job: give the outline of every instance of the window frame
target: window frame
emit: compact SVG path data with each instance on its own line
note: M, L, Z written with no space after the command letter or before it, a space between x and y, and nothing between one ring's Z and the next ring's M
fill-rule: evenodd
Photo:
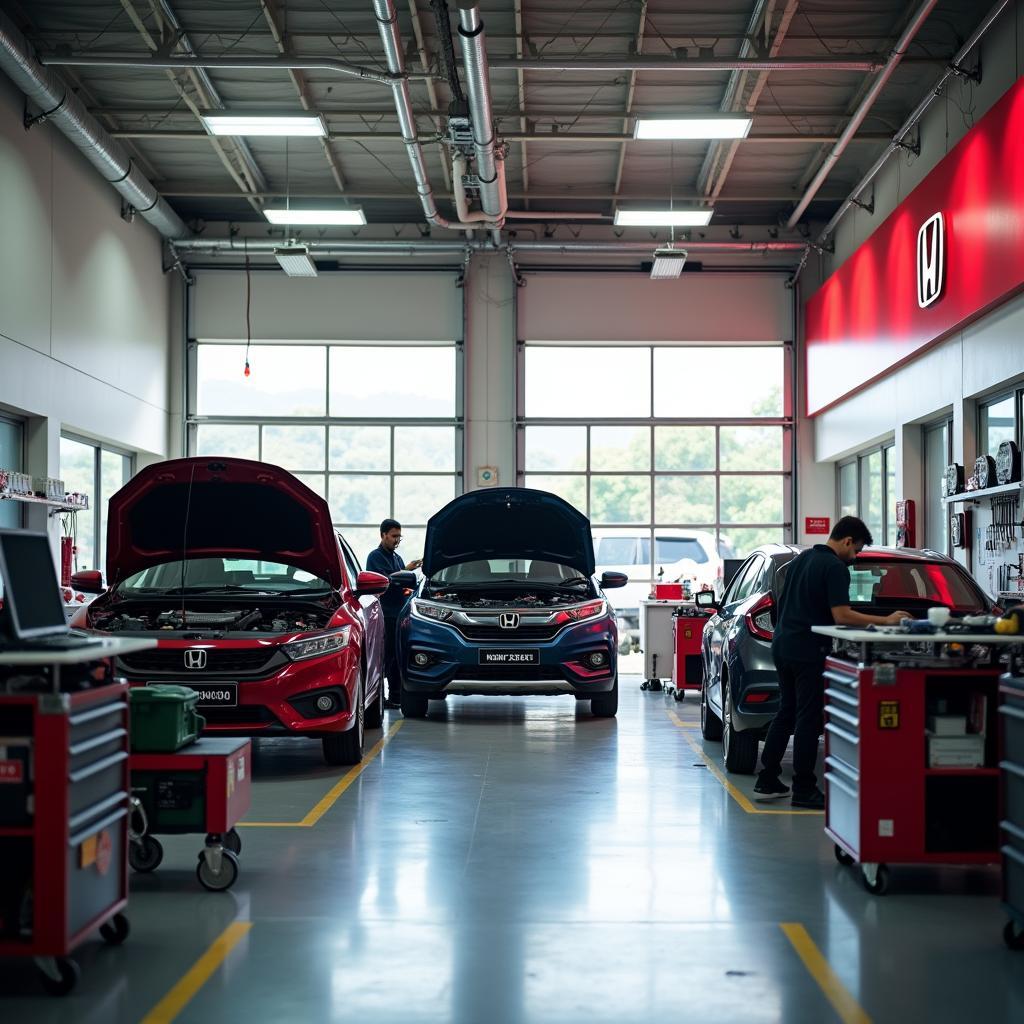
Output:
M987 454L994 457L996 453L982 450L983 445L987 445L987 438L989 427L987 421L987 413L990 408L1008 400L1012 400L1014 421L1013 432L1013 439L1020 447L1022 443L1022 404L1024 404L1024 388L1016 387L987 396L976 404L977 415L976 419L977 433L977 458ZM974 469L965 467L969 475Z
M856 516L866 522L865 499L862 486L863 464L874 455L881 454L881 470L880 477L882 492L881 512L882 516L879 533L872 532L874 546L890 546L888 540L890 527L895 531L895 510L896 494L899 490L898 478L894 477L895 493L888 494L889 471L895 459L895 440L891 439L871 446L835 463L835 505L838 510L843 510L841 475L842 470L852 465L856 467L854 478L856 490Z
M942 493L941 488L946 469L953 461L953 416L949 414L921 426L921 464L923 501L918 531L920 546L934 550L940 550L942 554L949 555L950 551L949 524L949 508L940 502L940 515L944 526L943 533L945 540L941 549L933 547L929 541L929 506L931 493ZM945 430L944 462L939 480L933 480L929 471L928 450L928 435Z
M13 465L0 467L20 473L25 472L26 458L26 424L24 420L0 410L0 422L13 428L17 433L17 463ZM12 517L17 522L6 528L15 529L25 528L25 503L16 501L8 501L6 506L11 508L13 512Z

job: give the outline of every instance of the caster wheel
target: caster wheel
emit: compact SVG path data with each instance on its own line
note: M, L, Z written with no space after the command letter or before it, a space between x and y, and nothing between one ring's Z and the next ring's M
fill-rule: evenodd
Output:
M68 994L75 988L80 976L80 969L76 961L65 957L56 957L43 962L37 961L41 984L49 994L57 996L64 996Z
M238 856L241 852L242 848L242 841L240 836L236 829L232 828L223 836L223 846Z
M205 855L201 854L196 871L197 879L203 887L210 891L224 891L230 888L237 879L239 871L239 864L237 856L228 849L224 849L221 854L220 871L214 872L206 859Z
M685 695L685 691L679 689L675 689L673 693L673 697L676 702L679 703L683 702Z
M645 680L645 681L641 683L640 689L643 691L647 691L650 688L649 681Z
M118 913L100 927L100 935L107 944L113 946L119 946L126 940L130 933L130 924L125 915Z
M838 844L834 844L834 849L835 857L839 864L847 866L854 864L854 859L844 850Z
M163 847L157 839L150 835L145 835L137 842L130 842L128 854L129 863L133 870L140 873L148 873L153 871L162 863L163 853Z
M658 692L663 690L663 686L660 679L652 679L649 683L649 689L652 691Z
M1012 921L1008 921L1005 926L1003 932L1003 936L1004 942L1009 949L1016 952L1024 951L1024 928L1020 928Z
M877 865L862 865L862 879L865 889L873 895L880 896L885 895L888 891L890 879L890 872L885 864Z

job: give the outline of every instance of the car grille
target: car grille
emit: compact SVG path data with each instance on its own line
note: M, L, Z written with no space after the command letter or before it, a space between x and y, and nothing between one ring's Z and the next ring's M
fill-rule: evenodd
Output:
M186 668L184 660L184 649L163 649L157 648L123 656L119 661L120 669L130 675L155 674L172 674L180 677L184 674L203 678L218 675L258 675L282 661L276 649L206 649L207 661L205 669L191 670Z
M456 679L499 681L503 680L514 681L564 680L564 675L557 666L515 665L517 666L463 666L458 669L454 677Z
M228 725L279 724L278 719L270 710L260 704L249 706L225 707L213 707L205 706L197 708L197 712L211 725Z
M520 626L514 629L503 629L499 627L483 626L454 625L456 629L468 640L501 643L512 643L533 641L537 642L548 641L554 638L563 627L559 623L533 626Z

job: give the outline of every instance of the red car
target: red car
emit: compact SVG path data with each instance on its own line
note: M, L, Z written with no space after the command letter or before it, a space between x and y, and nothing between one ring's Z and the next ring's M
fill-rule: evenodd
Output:
M390 583L383 575L363 571L345 540L333 530L328 503L291 474L276 466L233 458L199 457L164 462L145 468L109 500L106 571L109 588L103 593L99 571L75 574L76 588L101 595L76 614L73 625L105 633L158 638L159 647L119 658L116 671L136 685L154 682L185 684L196 690L209 733L255 736L301 735L322 737L324 757L329 764L355 764L362 760L364 729L382 726L384 623L378 599Z

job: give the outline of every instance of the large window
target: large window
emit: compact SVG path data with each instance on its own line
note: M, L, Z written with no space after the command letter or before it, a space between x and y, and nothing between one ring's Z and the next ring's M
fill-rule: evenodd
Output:
M105 572L107 504L111 495L129 481L133 473L133 457L127 453L76 437L62 435L60 443L60 476L67 490L85 493L89 496L90 508L74 514L76 544L75 569L99 569Z
M852 459L840 464L837 469L837 501L841 515L856 515L866 523L876 545L896 545L896 523L895 508L897 493L894 444L890 443L862 453Z
M671 559L668 545L694 544L694 536L710 536L723 557L744 556L759 544L782 541L788 535L791 422L787 416L786 353L783 347L558 346L526 344L521 359L519 477L524 485L558 493L588 515L608 556L598 555L600 564L638 565L637 578L656 575L658 565L688 556L684 550ZM616 542L630 557L609 561Z
M989 454L994 457L1002 441L1018 441L1018 394L1009 394L979 405L979 455Z
M23 425L19 421L0 416L0 469L23 472ZM20 528L23 524L23 505L16 501L0 501L0 528Z
M249 348L250 376L244 377L244 345L200 343L194 347L194 412L189 416L191 452L200 455L225 455L269 462L291 471L329 502L333 520L361 560L379 543L379 522L386 517L396 517L404 526L401 553L407 561L421 555L425 524L430 515L462 491L462 442L458 348L454 343L439 345L260 344Z
M918 534L919 542L924 546L943 553L947 553L948 511L942 500L944 479L947 466L952 462L951 442L952 434L952 422L945 421L925 428L923 432L924 466L924 494L923 523L919 524Z

